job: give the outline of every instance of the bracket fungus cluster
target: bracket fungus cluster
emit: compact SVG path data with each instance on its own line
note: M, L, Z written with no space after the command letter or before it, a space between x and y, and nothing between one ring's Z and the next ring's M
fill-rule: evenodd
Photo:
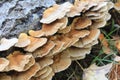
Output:
M4 51L4 52L13 47L14 49L8 56L0 58L0 72L1 80L52 80L52 78L55 74L56 73L64 70L69 67L71 63L73 60L77 60L85 58L86 54L88 54L91 52L92 46L98 43L98 39L100 32L99 28L104 27L106 23L110 18L111 17L109 13L108 12L112 7L111 8L112 3L104 0L74 0L74 4L67 2L66 2L62 4L55 4L51 7L47 9L43 12L43 16L40 22L43 23L41 29L36 31L34 30L29 30L28 33L21 33L18 38L6 39L4 38L0 40L0 52ZM0 53L3 54L5 53Z

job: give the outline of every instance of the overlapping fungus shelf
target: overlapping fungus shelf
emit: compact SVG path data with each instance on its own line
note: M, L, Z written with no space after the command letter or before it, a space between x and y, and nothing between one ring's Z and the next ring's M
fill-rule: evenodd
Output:
M97 44L98 43L98 39L100 32L100 28L105 26L107 21L109 20L111 16L108 11L112 8L112 6L111 8L112 3L104 0L75 0L74 3L66 2L60 4L56 4L55 5L54 0L52 5L48 6L47 7L44 11L41 20L39 21L39 25L30 25L29 26L29 27L33 26L29 30L20 32L17 38L12 35L12 39L11 37L7 38L2 37L0 41L0 54L3 55L0 59L0 80L52 80L52 78L55 74L68 68L73 60L77 60L84 59L86 55L86 54L90 54L93 45ZM30 11L36 7L40 6L41 5L37 4L25 11ZM34 15L36 14L40 14L40 12L36 13L35 11L33 16L37 19L38 16ZM11 14L8 18L12 17L12 12ZM20 16L16 16L16 18L21 18ZM38 27L36 28L38 29L33 29L33 27ZM18 2L19 5L23 2ZM28 27L28 23L27 22L26 26ZM35 0L39 2L41 0ZM34 20L31 20L32 22L33 24ZM13 71L11 75L10 71ZM16 7L14 8L18 8L20 7ZM25 23L21 23L22 25ZM42 25L40 28L40 24Z

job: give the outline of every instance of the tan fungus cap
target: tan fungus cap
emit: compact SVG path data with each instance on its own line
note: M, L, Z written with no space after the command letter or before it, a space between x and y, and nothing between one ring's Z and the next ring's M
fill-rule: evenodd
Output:
M45 35L45 33L41 30L36 31L32 30L29 30L29 35L33 37L40 37Z
M12 76L13 78L13 80L29 80L38 72L40 68L39 64L35 63L30 69L24 72L17 73L17 74Z
M55 47L55 43L52 41L48 41L43 47L39 48L35 51L33 52L33 56L36 57L42 57L46 55Z
M0 58L0 72L2 72L9 64L9 60L8 60L5 58Z
M37 60L37 61L41 69L45 68L45 67L50 65L53 64L53 59L48 57L44 57Z
M47 42L47 38L36 38L29 36L29 38L31 42L26 48L24 48L25 51L32 52L36 50L38 48L42 46Z
M47 9L47 10L44 11L43 16L43 17L40 21L41 23L45 23L48 24L56 20L56 19L60 19L64 17L65 16L68 11L69 13L71 6L72 8L72 4L68 2L66 2L60 5L56 5L58 4L53 5L52 7Z
M54 56L53 60L54 60L53 64L51 66L53 70L55 73L58 72L62 71L66 69L70 66L71 62L71 61L70 57L68 53L62 53L64 52L57 54L59 55Z
M18 51L14 51L13 53L8 56L7 57L8 61L9 59L9 65L5 68L5 72L6 71L14 70L19 72L24 71L28 69L33 65L34 65L35 61L31 54L24 54Z
M50 36L55 34L58 30L59 29L65 25L63 24L65 23L61 22L61 20L57 20L49 24L43 24L42 26L42 30L45 34L45 36Z
M48 55L45 56L52 56L58 53L59 53L63 46L64 46L65 42L59 41L55 40L57 41L54 41L55 45L55 47L50 51Z
M17 47L24 47L28 46L31 42L27 34L26 33L22 33L19 35L18 42L14 45Z

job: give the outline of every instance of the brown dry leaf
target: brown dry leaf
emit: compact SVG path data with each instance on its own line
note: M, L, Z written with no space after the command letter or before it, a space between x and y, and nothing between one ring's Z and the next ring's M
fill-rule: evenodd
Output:
M114 4L114 8L119 11L120 11L120 1L118 1Z
M111 71L109 73L109 80L119 80L120 78L120 56L116 56L114 60L118 62L119 63L114 64L112 67Z
M102 45L103 51L105 54L109 54L111 52L111 48L110 50L109 45L107 39L103 36L105 35L101 33L99 37L99 39Z
M116 48L120 51L120 40L116 40L115 43Z
M113 65L111 72L109 74L109 80L119 80L120 78L119 74L120 76L120 65L115 64L117 65Z
M120 36L118 35L114 35L113 37L112 35L112 40L116 40L115 41L120 39Z
M112 63L105 65L100 67L94 64L93 64L88 68L84 70L83 79L84 80L109 80L106 76L106 75L110 70L112 66Z

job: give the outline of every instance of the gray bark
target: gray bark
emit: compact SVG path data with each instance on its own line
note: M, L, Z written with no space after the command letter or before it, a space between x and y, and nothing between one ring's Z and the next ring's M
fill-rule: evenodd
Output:
M17 37L21 32L27 32L27 31L32 29L37 30L41 29L41 23L39 22L42 16L43 11L47 8L56 3L61 3L67 1L73 2L75 0L0 0L0 39L4 37L9 38L13 37Z

